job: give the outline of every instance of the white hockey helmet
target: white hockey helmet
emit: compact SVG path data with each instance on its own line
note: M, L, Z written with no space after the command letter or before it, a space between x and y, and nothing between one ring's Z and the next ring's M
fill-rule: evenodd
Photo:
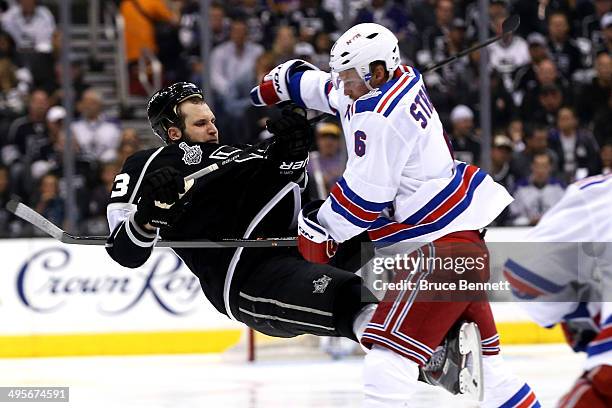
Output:
M339 37L333 46L330 53L330 62L329 64L333 74L353 68L357 71L358 75L368 84L370 79L370 63L377 61L383 61L389 74L389 78L392 78L394 72L400 63L400 57L398 44L398 40L394 34L388 29L381 25L373 23L362 23L352 27Z

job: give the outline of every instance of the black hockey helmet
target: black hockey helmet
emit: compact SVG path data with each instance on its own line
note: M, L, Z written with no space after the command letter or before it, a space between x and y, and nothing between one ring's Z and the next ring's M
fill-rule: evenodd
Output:
M180 103L191 98L197 98L204 99L203 93L201 89L193 83L185 82L178 82L162 89L156 92L149 100L147 107L147 114L151 127L156 135L162 139L166 144L168 140L168 136L167 132L170 127L175 126L179 127L180 119L177 108Z

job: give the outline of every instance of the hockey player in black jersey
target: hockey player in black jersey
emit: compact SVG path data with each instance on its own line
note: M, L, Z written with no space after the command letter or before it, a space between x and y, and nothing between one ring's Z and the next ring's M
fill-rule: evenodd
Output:
M167 143L164 147L141 151L127 159L120 174L116 178L107 212L112 233L108 239L107 251L115 261L124 266L133 268L141 265L148 259L158 237L172 240L275 237L295 236L297 216L300 210L300 189L305 186L308 149L312 141L311 128L303 115L285 110L281 118L268 126L278 140L266 151L248 155L220 170L188 184L183 181L184 177L211 164L241 153L240 148L220 144L214 115L204 101L201 91L191 83L177 83L158 92L151 98L147 110L152 129ZM305 333L328 336L343 336L356 340L352 325L358 313L377 299L363 286L360 276L331 266L313 264L303 260L296 248L222 248L218 249L174 249L199 280L205 295L218 311L263 333L274 336L289 337Z

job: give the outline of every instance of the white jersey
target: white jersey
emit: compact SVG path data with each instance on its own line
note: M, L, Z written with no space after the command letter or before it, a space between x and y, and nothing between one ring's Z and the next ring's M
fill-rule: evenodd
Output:
M540 325L548 327L569 318L581 318L600 314L600 333L596 342L591 343L587 349L588 358L585 369L589 369L599 364L612 364L612 221L609 211L612 201L612 174L591 177L570 185L561 200L543 216L537 226L530 230L524 240L531 243L528 249L512 255L504 266L504 275L512 285L516 298L530 300L519 304ZM587 289L589 294L585 300L580 297ZM581 299L590 303L580 305Z
M342 242L367 229L373 241L381 243L410 242L429 242L456 231L481 229L491 223L512 200L507 191L479 168L454 160L439 117L428 96L420 73L414 68L402 67L390 81L355 101L344 95L343 88L335 89L332 85L329 73L314 70L292 75L289 82L289 91L293 101L303 106L336 115L342 123L347 145L348 159L346 170L319 211L317 218L335 240Z

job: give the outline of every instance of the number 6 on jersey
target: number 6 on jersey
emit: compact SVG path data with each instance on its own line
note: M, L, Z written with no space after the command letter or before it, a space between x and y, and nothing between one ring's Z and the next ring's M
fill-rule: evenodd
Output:
M355 147L355 154L360 157L362 157L366 152L366 145L365 140L367 139L367 135L362 131L358 130L360 131L356 131L354 136L355 138L354 149Z

